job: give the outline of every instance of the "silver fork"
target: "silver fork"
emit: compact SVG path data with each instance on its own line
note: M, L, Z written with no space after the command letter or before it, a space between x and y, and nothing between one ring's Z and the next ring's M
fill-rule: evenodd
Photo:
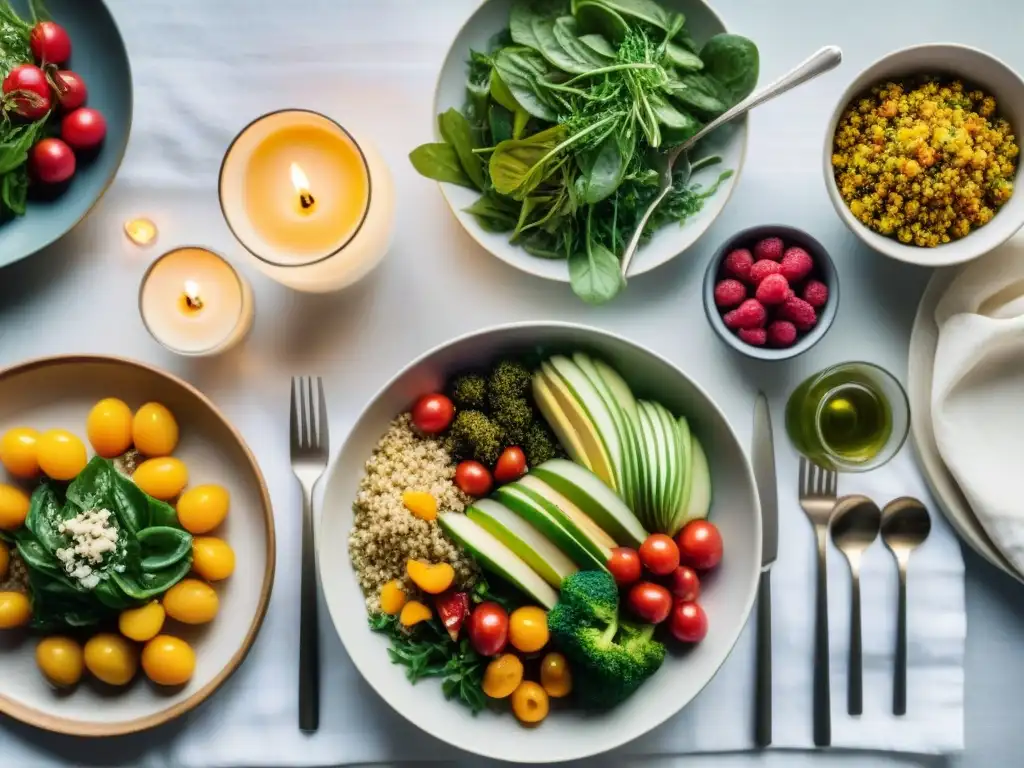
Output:
M293 377L291 383L290 414L290 447L293 470L300 483L303 493L299 668L299 726L302 731L317 731L319 722L319 656L318 637L316 557L312 508L314 490L328 463L329 449L328 419L322 379L315 377L319 405L314 408L313 377Z
M837 491L837 474L833 471L819 466L801 456L799 470L799 504L814 527L817 543L817 573L813 683L813 732L815 746L830 746L831 737L829 663L829 646L826 554L829 521L836 503Z

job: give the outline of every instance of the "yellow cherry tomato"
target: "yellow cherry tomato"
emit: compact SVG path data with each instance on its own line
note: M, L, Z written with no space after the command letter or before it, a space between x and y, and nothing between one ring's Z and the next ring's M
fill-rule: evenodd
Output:
M24 427L16 427L8 430L0 439L0 461L10 474L19 478L29 479L35 477L40 471L38 460L37 445L39 434L35 429Z
M221 486L209 484L196 486L183 493L176 506L180 525L192 534L202 534L210 532L222 523L228 512L230 500L228 491Z
M521 723L531 725L539 723L545 719L549 711L549 696L538 683L530 681L523 681L512 694L511 701L513 713Z
M550 697L559 698L567 696L572 691L572 676L567 660L561 653L552 652L545 655L541 662L540 673L540 681L543 688Z
M158 685L171 686L182 685L190 679L194 671L196 660L194 651L188 643L178 638L166 635L158 635L145 644L141 659L143 669L148 678Z
M124 686L133 679L138 669L138 648L120 635L109 633L102 633L94 636L87 641L84 648L84 663L89 672L102 682L115 686Z
M41 434L37 442L39 466L46 475L53 479L63 481L71 480L83 470L88 460L85 446L82 440L68 431L60 429L52 429Z
M31 606L28 597L20 592L9 591L0 593L0 629L11 629L21 627L27 624L31 618Z
M482 683L482 690L488 697L498 699L505 698L511 695L519 686L523 679L524 669L521 660L513 654L504 654L490 661L485 670Z
M38 643L36 650L36 662L44 677L54 686L60 688L70 688L77 684L83 675L84 667L84 655L81 646L71 638L60 636L45 638Z
M159 457L171 455L179 439L179 427L173 415L163 404L151 402L143 405L135 414L132 425L132 435L134 446L139 452L148 457Z
M235 566L235 555L231 547L221 539L213 537L194 537L193 542L193 570L206 581L218 581L228 578L233 573Z
M166 501L175 498L183 489L188 481L188 472L184 463L177 458L169 457L163 457L146 460L136 468L132 478L141 489L154 498Z
M87 417L86 426L87 437L96 453L107 458L114 458L126 452L132 446L132 431L133 415L127 404L116 398L107 398L100 401L92 408Z
M118 619L118 627L121 634L132 640L140 642L148 641L158 635L163 626L166 614L162 605L157 601L153 601L148 604L137 608L123 610Z
M28 513L30 505L29 496L21 489L16 486L0 483L0 530L13 531L21 527Z
M207 584L196 579L184 579L166 592L163 598L163 606L168 616L175 620L188 624L203 624L212 621L218 612L219 600L217 593Z
M0 582L3 582L7 577L9 571L10 561L10 555L6 545L2 542L0 542Z
M525 653L531 653L539 651L547 644L549 637L546 612L541 608L534 606L524 606L513 611L509 617L509 642L518 650Z

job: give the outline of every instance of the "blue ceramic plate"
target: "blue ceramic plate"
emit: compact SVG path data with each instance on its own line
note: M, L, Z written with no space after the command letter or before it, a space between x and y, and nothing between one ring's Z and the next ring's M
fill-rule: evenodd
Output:
M67 30L72 42L72 57L67 67L84 77L88 91L88 105L101 111L107 122L107 136L104 145L94 158L80 161L77 172L66 190L52 199L40 199L34 195L30 196L26 215L0 223L0 267L32 255L59 239L84 218L110 185L123 159L132 121L133 95L128 55L122 38L110 12L101 0L47 0L46 5L53 19ZM22 18L29 19L26 0L13 0L14 7Z

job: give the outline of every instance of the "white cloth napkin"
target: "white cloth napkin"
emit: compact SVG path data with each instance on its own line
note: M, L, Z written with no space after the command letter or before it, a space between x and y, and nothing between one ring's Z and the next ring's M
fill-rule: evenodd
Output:
M1024 237L1020 236L965 268L951 284L935 311L939 340L935 358L932 397L933 424L939 452L992 541L1017 569L1024 571L1024 476L1019 465L1024 454Z

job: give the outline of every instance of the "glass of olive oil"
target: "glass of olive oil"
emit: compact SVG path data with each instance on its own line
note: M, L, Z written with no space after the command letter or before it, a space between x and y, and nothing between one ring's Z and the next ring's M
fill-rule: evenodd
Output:
M897 379L884 369L870 363L850 362L830 367L812 376L799 385L789 398L786 410L786 430L793 444L798 451L819 465L839 471L858 472L873 469L887 462L900 450L908 434L910 413L907 395Z

